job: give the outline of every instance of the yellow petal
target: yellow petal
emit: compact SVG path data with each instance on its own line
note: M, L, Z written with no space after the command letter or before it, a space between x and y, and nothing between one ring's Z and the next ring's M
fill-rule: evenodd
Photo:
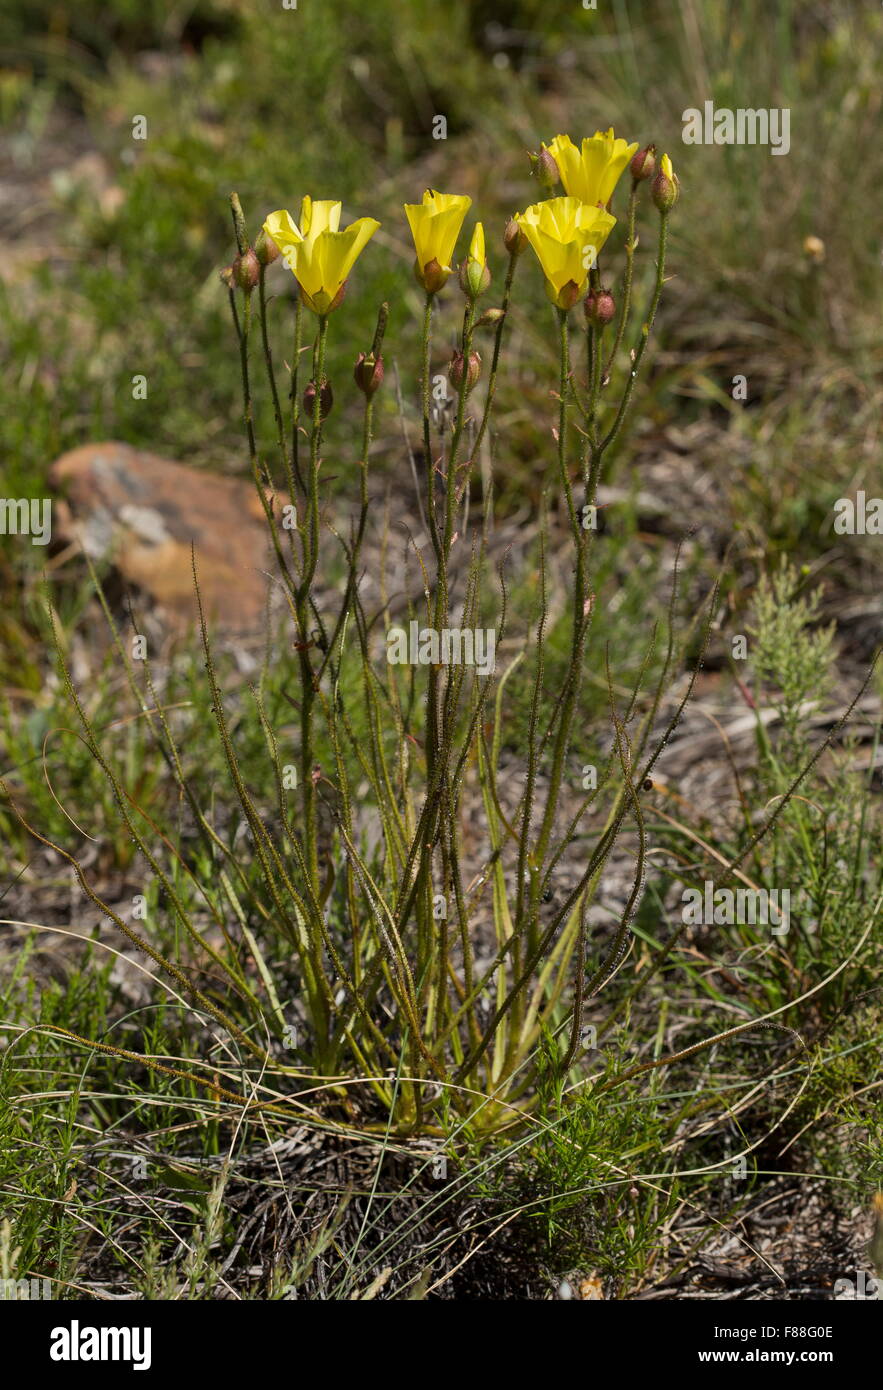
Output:
M427 259L423 255L424 246L426 239L424 232L428 217L427 211L423 205L406 205L404 207L415 246L418 261L421 266L425 264Z
M317 248L320 253L323 286L333 298L350 273L357 258L380 225L375 219L365 217L357 220L343 231L327 231L318 239Z
M441 266L447 267L452 263L454 250L467 211L466 207L451 206L437 212L432 219L430 226L430 238L431 258L436 258Z
M264 230L277 246L281 252L292 246L299 244L303 239L299 230L288 211L283 209L268 215L263 225Z
M570 165L573 159L579 159L579 153L568 134L558 134L548 146L544 146L554 158L560 173L565 165Z
M423 199L423 206L429 209L436 214L457 210L461 211L464 217L471 205L472 200L467 196L441 193L435 190L429 189L424 192Z
M342 205L339 201L323 200L313 201L309 196L305 196L302 202L301 213L301 225L304 237L312 240L327 230L338 231Z
M567 195L572 196L577 196L577 186L579 182L581 161L580 151L573 143L568 135L560 135L555 137L552 144L548 147L557 164L561 181Z

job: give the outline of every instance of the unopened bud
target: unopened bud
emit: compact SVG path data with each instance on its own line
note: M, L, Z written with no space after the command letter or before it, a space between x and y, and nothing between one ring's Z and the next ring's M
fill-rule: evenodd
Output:
M561 179L557 163L554 157L546 147L542 145L538 154L529 154L532 171L541 187L549 191L555 187Z
M274 262L279 257L280 253L278 246L268 235L263 227L257 236L254 246L254 251L261 265L266 266Z
M232 265L232 273L234 281L244 292L250 293L258 282L260 267L258 259L253 249L248 249L242 254L236 257Z
M651 178L656 170L656 146L651 144L638 151L630 162L630 170L634 181L638 182Z
M504 244L511 257L520 255L528 244L527 238L515 219L511 218L507 224L504 235Z
M600 289L590 288L584 300L584 311L587 322L605 325L612 321L615 315L615 303L612 293L607 289Z
M473 232L467 257L459 266L459 282L464 294L473 301L486 291L490 283L491 273L487 265L483 224L478 222Z
M382 356L360 353L354 368L354 379L356 384L366 397L370 398L380 387L384 378L384 366Z
M469 258L460 264L458 274L460 286L464 293L471 299L475 299L485 292L490 285L491 275L490 268Z
M459 391L463 384L464 378L464 356L461 350L456 350L453 355L447 372L452 385ZM468 365L465 369L466 388L467 392L471 391L477 383L481 374L481 357L475 350L469 354Z
M506 311L500 308L488 308L475 323L475 328L494 327L500 323L506 316Z
M669 156L665 154L651 186L651 194L654 204L664 216L671 210L677 201L679 194L679 181L673 169Z
M826 252L825 244L817 235L807 235L803 242L803 250L808 259L817 264L821 264L825 260Z
M319 394L320 419L324 421L330 413L333 405L333 393L329 381L323 380ZM304 413L312 420L315 414L315 408L317 393L315 381L310 381L305 390L302 401Z

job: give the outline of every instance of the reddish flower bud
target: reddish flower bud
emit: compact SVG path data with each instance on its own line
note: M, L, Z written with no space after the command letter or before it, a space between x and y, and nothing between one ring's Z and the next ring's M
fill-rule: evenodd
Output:
M333 392L329 382L324 379L319 393L320 413L320 419L324 421L330 413L333 405ZM302 400L303 409L305 414L311 421L314 417L316 398L317 394L315 381L310 381L305 390Z
M541 187L550 191L560 182L560 173L556 160L549 150L543 144L538 154L529 154L532 171Z
M254 250L248 249L242 254L236 257L232 265L233 280L245 293L250 293L258 283L260 266Z
M656 146L652 144L638 151L633 157L630 163L630 170L634 181L638 182L651 178L656 170Z
M382 356L360 353L354 368L354 379L356 384L366 397L371 397L380 387L384 378L384 366Z
M464 356L461 350L456 350L452 356L448 371L448 375L452 385L459 391L463 383L464 377ZM480 379L481 371L481 357L475 350L469 354L468 365L465 370L466 388L467 392L471 391Z
M496 327L507 314L503 309L494 307L495 308L488 308L475 323L475 328L492 327Z
M266 266L274 262L280 255L279 249L275 242L267 235L266 231L262 228L255 241L254 250L260 264Z
M584 310L587 322L605 325L612 321L615 315L615 303L612 293L607 289L597 289L591 288L586 295L584 302Z
M510 256L517 256L521 254L528 244L527 238L515 219L511 218L507 224L504 235L504 244Z
M570 279L556 292L550 282L546 282L546 291L547 295L557 307L568 312L576 303L580 296L580 286Z

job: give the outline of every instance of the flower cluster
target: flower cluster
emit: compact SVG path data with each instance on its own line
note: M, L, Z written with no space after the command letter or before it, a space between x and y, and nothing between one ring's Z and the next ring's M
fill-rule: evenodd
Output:
M577 1063L582 1045L582 1007L613 975L629 949L632 901L603 958L585 975L585 910L609 843L604 838L567 903L547 912L553 875L593 797L566 818L568 753L582 714L596 586L594 533L599 483L630 412L664 288L669 217L680 193L669 157L616 137L612 129L576 143L563 134L532 156L538 200L509 218L500 241L507 260L498 303L483 304L492 279L484 224L470 215L470 197L431 189L405 208L423 311L418 370L420 435L395 382L422 525L408 534L422 573L429 651L422 639L404 655L390 628L382 671L375 670L377 621L389 613L382 557L376 616L360 592L375 489L369 487L376 403L385 375L383 351L390 305L381 302L373 338L355 357L352 380L363 398L358 500L346 538L330 518L325 424L337 390L327 374L329 325L358 259L380 227L370 216L342 225L341 203L304 198L297 217L282 208L268 216L252 247L238 195L229 197L238 255L222 272L239 349L248 457L276 551L278 578L291 612L299 689L296 780L276 765L284 842L278 845L243 791L244 816L264 837L258 865L288 945L294 943L309 1037L303 1051L320 1075L373 1076L398 1134L438 1132L441 1088L449 1084L466 1121L490 1108L486 1130L506 1127L540 1077L531 1060L543 1035L553 1039L561 1078ZM517 273L536 256L554 311L558 369L550 420L539 435L535 459L541 478L539 621L527 629L520 657L534 649L531 708L538 712L549 693L542 634L547 620L546 543L566 545L567 664L541 739L526 726L527 790L510 847L493 792L499 732L508 714L492 657L505 620L506 592L502 572L488 586L495 472L509 463L504 421L525 418L523 409L494 412ZM496 938L514 945L486 969L474 946L487 921L488 905L463 886L461 781L466 766L476 768L488 817L485 834L501 855L491 903ZM279 257L298 282L286 411L274 364L265 271ZM256 312L274 417L278 466L264 447L249 373ZM655 275L634 275L639 202L657 209ZM386 847L367 861L351 808L365 798L364 786ZM615 228L621 235L624 264L615 297L597 265ZM613 795L623 808L635 802L626 737L617 722L612 741L624 779ZM460 318L443 380L436 318ZM343 546L346 578L323 570L327 531ZM461 315L439 316L437 298L449 281L462 291ZM406 1034L409 1077L386 1089L386 1067L402 1053ZM532 779L542 770L546 811L534 825ZM613 199L627 170L631 183L617 229ZM330 790L340 834L325 833ZM290 815L285 791L297 787L299 811ZM351 718L352 703L368 701L363 723ZM336 431L335 452L352 422L350 417ZM584 324L571 312L581 296ZM498 627L479 626L498 610ZM212 676L216 715L223 703Z
M567 134L559 135L531 159L540 183L550 194L560 181L565 194L547 198L517 213L507 229L505 243L512 257L529 243L540 262L548 297L561 311L568 311L584 293L599 254L617 221L610 209L615 187L629 165L634 185L652 176L651 197L664 217L678 198L678 181L666 154L657 170L653 145L639 151L637 142L630 144L609 129L575 144ZM264 224L265 245L275 246L298 281L304 303L322 318L341 303L352 266L380 225L374 218L362 217L340 231L341 203L303 198L298 224L284 208L269 215ZM442 289L454 271L454 250L472 201L469 197L426 190L420 203L404 205L416 253L414 273L428 296ZM473 301L486 290L490 281L482 222L476 223L467 257L459 267L459 282L466 296Z

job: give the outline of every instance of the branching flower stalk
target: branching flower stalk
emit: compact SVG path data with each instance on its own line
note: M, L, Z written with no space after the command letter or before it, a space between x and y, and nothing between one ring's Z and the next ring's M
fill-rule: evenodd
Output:
M320 315L313 355L313 402L307 484L308 494L303 529L303 566L295 603L298 633L296 645L301 676L301 778L306 864L314 894L318 897L320 892L316 785L313 774L313 716L317 691L311 658L310 617L311 590L319 559L320 515L319 470L322 429L322 398L325 381L325 361L328 320L326 315Z
M289 371L289 389L291 405L291 456L292 470L301 497L306 491L300 469L300 413L299 370L302 345L303 323L303 306L301 293L297 288L294 321L294 327L291 360ZM293 494L292 501L296 500Z
M627 213L627 234L625 246L626 263L624 273L619 320L614 339L603 371L602 382L606 384L617 359L629 318L630 313L634 266L634 255L636 248L636 213L639 182L633 178Z
M503 337L506 326L511 300L512 289L520 252L516 245L510 252L502 299L499 312L500 317L496 324L485 404L471 451L473 461L478 459L490 419L496 392L497 380Z

